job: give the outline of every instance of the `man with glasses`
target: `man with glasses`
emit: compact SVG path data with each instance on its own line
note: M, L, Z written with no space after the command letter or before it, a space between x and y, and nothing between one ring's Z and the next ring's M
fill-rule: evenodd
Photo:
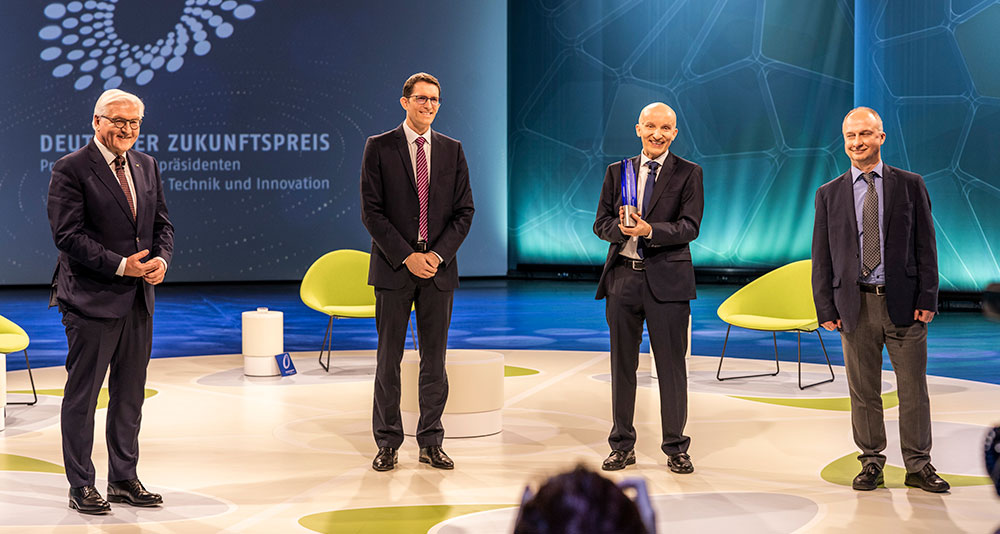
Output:
M49 306L59 305L68 340L67 377L61 411L61 425L65 471L70 485L68 506L85 514L103 514L110 511L109 501L145 507L161 505L161 496L146 490L137 477L138 441L147 367L151 351L154 286L163 281L173 251L173 228L168 218L158 166L154 158L131 149L138 136L145 108L139 97L114 88L103 93L97 101L92 118L95 137L88 145L58 160L53 167L47 205L50 227L59 253ZM110 366L106 433L108 452L108 501L103 498L95 486L95 468L91 459L96 404Z
M420 415L416 431L420 462L442 470L455 467L442 448L444 433L441 418L448 395L445 356L454 289L458 287L457 250L470 230L474 209L467 164L460 142L429 129L441 105L439 80L427 73L415 73L405 82L400 100L406 118L399 128L368 138L363 154L360 185L362 221L373 238L368 283L375 287L378 341L373 414L373 431L378 450L372 465L377 472L394 469L403 436L400 408L400 367L411 308L415 305L420 357L419 376Z
M897 381L900 446L906 473L903 484L935 493L947 492L951 485L939 476L931 463L932 431L929 397L926 379L927 353L927 326L937 312L938 274L935 231L928 191L920 175L882 163L880 150L887 137L879 114L871 108L857 107L845 116L842 127L845 151L851 162L851 169L817 189L812 247L812 287L819 325L828 330L840 331L850 395L853 436L860 453L861 472L852 481L853 490L870 491L884 484L885 449L887 445L882 398L883 349L887 349Z

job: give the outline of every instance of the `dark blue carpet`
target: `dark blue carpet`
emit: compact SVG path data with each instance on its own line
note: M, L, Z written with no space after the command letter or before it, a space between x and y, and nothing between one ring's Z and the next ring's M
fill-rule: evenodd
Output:
M594 282L491 280L468 280L456 293L449 347L474 348L609 351L609 343L603 301L594 300ZM154 321L153 357L165 357L241 353L241 312L264 306L284 312L285 351L317 351L322 343L327 317L306 307L298 298L298 283L207 286L161 286L157 291L157 309ZM975 312L953 312L939 315L930 326L928 374L1000 384L1000 324L987 321ZM48 291L41 288L0 288L0 313L22 326L32 339L29 351L33 367L64 365L66 344L59 311L46 309ZM692 350L695 355L719 355L727 327L714 313L721 302L739 288L731 285L699 286L699 298L692 302L693 327ZM347 319L334 321L335 349L375 349L377 339L373 320ZM773 357L771 334L733 328L726 355L768 359ZM822 363L821 347L814 333L803 335L804 362ZM778 346L782 361L795 362L796 337L792 333L778 334ZM824 337L833 364L842 364L840 341L836 333L827 333ZM24 369L22 355L8 355L8 369ZM648 351L648 341L644 341L642 351Z

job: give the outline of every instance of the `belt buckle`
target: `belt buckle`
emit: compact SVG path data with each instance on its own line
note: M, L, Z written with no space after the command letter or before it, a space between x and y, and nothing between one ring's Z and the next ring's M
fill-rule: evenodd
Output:
M874 293L878 296L884 296L885 294L885 286L883 285L874 285Z
M633 270L638 271L642 271L646 270L644 265L643 260L629 260L630 266Z
M422 240L417 242L416 242L414 250L416 251L414 252L426 253L428 250L427 242Z

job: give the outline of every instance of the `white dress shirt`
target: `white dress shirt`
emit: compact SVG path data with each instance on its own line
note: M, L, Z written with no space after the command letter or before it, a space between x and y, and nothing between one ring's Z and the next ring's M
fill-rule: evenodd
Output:
M109 166L113 175L117 178L117 174L114 161L118 157L110 150L96 137L94 139L97 147ZM128 160L126 156L126 161L123 166L130 191L132 199L132 204L138 212L138 208L135 185ZM123 257L115 273L118 276L124 276L127 258ZM166 270L167 264L163 258L158 256L152 259L160 260Z
M641 209L641 205L645 192L645 183L650 168L646 165L650 161L655 161L659 164L657 174L654 178L654 182L659 179L659 174L663 168L663 164L670 151L667 151L654 160L650 160L643 152L640 156L640 163L637 178L637 199ZM620 254L631 259L637 260L641 259L638 254L637 247L639 237L630 237L620 252ZM641 218L646 221L646 214L642 213ZM645 236L647 239L652 237L652 229L649 235Z
M417 165L416 160L418 147L416 141L419 136L425 139L423 149L426 160L428 172L428 187L430 182L431 158L431 131L430 127L424 134L417 134L404 120L403 125L404 134L406 138L411 163L415 179L417 175ZM439 260L443 262L443 258L436 252L432 250L431 251ZM419 227L417 239L419 239Z

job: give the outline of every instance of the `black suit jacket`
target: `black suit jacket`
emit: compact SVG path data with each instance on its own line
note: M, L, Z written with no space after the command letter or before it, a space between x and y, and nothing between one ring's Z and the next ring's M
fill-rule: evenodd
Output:
M659 301L684 301L696 298L695 280L689 243L698 237L704 206L703 173L701 166L669 153L655 182L651 203L642 218L652 226L652 239L644 241L644 260L646 271L646 279L653 296ZM594 226L595 235L611 243L595 297L600 300L606 296L606 277L628 239L619 229L619 208L622 204L621 193L621 161L607 167ZM637 169L641 158L637 155L629 161Z
M360 183L362 220L372 237L372 248L368 283L376 287L398 290L410 281L410 272L402 262L414 251L419 225L419 206L415 177L404 132L401 125L395 129L369 138L364 148ZM429 179L428 220L428 244L430 249L440 255L443 261L433 279L440 290L452 290L458 287L457 251L470 230L474 211L468 168L460 142L432 130Z
M137 289L143 290L148 313L153 314L154 302L153 287L139 278L114 275L122 259L144 249L150 250L146 262L158 256L170 263L173 249L173 227L169 220L158 166L154 158L132 149L125 153L135 186L137 216L133 219L128 203L116 177L93 140L86 146L60 159L54 164L48 192L47 208L50 225L59 256L53 279L53 290L58 301L86 316L97 318L117 318L125 316L132 307Z
M883 164L883 226L885 249L883 258L888 313L893 323L900 326L913 325L915 308L937 312L938 273L935 235L928 192L920 175ZM815 204L815 218L812 249L812 286L819 323L841 319L843 331L853 331L857 324L860 311L860 289L858 283L860 276L859 243L854 201L852 176L849 171L817 189Z

